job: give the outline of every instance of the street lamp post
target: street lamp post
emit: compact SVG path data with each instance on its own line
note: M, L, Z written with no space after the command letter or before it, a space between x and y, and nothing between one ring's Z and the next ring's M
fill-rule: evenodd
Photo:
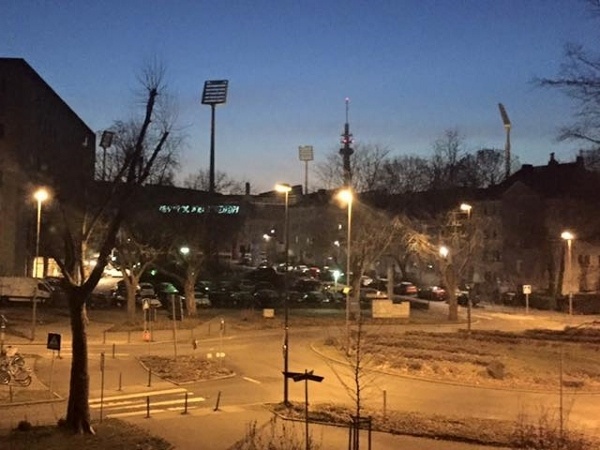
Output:
M565 231L561 233L561 238L567 242L567 251L566 272L567 276L566 276L568 287L569 315L573 315L573 301L572 278L572 242L575 237L570 231Z
M37 215L36 236L35 259L33 274L35 278L39 278L38 267L39 249L40 241L41 219L42 203L48 199L49 195L47 189L41 188L34 193L34 197L37 202Z
M289 296L288 277L289 255L289 193L291 190L290 184L278 184L274 187L276 191L284 194L285 198L285 222L284 226L285 258L284 291L284 337L283 350L284 368L283 372L284 384L284 404L289 404L288 368L289 358L289 328L288 324L289 318Z
M34 193L34 198L37 203L36 241L33 274L34 278L39 278L39 253L40 241L41 221L42 203L48 199L49 195L47 189L41 188ZM31 341L35 340L35 333L37 318L37 293L35 291L32 302L32 322Z
M347 244L346 267L346 282L347 286L346 293L346 352L349 353L350 349L350 282L351 260L351 235L352 213L353 194L351 189L342 189L338 195L339 199L347 204Z

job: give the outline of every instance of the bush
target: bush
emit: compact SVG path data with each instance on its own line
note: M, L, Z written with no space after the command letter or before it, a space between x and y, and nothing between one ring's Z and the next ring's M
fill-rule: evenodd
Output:
M592 441L582 433L568 428L564 422L562 428L560 425L560 419L546 410L542 410L537 418L533 421L523 413L519 415L511 439L511 448L516 449L543 450L590 450L595 449L597 444Z
M19 431L23 432L30 431L32 427L31 423L29 421L25 420L21 420L18 424L16 428Z

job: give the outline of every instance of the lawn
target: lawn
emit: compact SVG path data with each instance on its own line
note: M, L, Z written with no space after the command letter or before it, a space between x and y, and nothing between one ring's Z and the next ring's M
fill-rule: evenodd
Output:
M362 340L362 352L365 356L362 362L370 368L396 374L464 384L490 387L532 390L558 390L562 371L563 387L584 392L600 392L600 365L598 359L600 352L600 329L592 327L565 328L561 331L531 330L525 332L475 331L469 333L465 331L438 333L415 331L404 333L384 333L379 330L369 329ZM317 344L317 349L328 356L343 360L347 359L341 342L334 337Z
M75 435L68 431L55 426L34 427L30 429L14 430L0 435L0 448L10 450L104 450L108 449L115 450L169 450L175 448L159 437L152 436L143 430L128 423L115 419L108 419L99 424L94 424L96 435Z

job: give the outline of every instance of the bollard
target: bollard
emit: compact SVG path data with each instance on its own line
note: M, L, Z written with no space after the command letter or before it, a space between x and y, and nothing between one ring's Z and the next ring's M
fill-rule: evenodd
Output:
M118 391L122 391L122 374L123 373L119 372L119 378Z
M153 370L149 369L148 374L148 387L151 387L151 379L152 371Z
M115 355L116 345L114 342L112 345L112 359L115 359Z
M188 392L185 393L184 406L184 411L182 413L183 415L188 414Z
M147 396L146 401L146 418L150 418L150 396Z
M383 390L383 417L386 418L387 408L387 391L385 390Z
M219 391L218 394L216 404L214 410L214 411L218 411L219 409L220 399L221 395L221 391Z

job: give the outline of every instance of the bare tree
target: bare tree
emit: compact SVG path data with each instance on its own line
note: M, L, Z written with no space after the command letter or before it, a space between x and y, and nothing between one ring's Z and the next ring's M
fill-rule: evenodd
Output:
M539 85L558 89L562 91L574 100L578 106L578 111L572 124L562 128L558 137L559 140L573 140L581 143L588 152L588 156L595 162L600 161L600 109L600 54L595 54L585 49L579 44L566 44L564 60L556 78L543 78L536 80ZM600 2L596 0L587 0L590 11L593 16L600 18Z
M144 231L149 231L144 227L140 227L127 223L122 228L118 234L116 241L115 249L117 253L117 260L112 264L118 266L122 272L126 291L126 298L127 312L129 320L133 322L135 318L136 304L136 291L141 277L146 270L154 264L165 251L165 246L160 239L152 238Z
M392 194L402 194L406 193L424 191L430 186L429 171L429 161L423 157L402 155L383 162L381 173L379 173L377 188L382 191Z
M466 153L465 147L464 138L457 129L449 129L444 132L444 135L436 140L433 145L433 155L431 158L429 166L430 176L430 189L445 189L457 186L459 182L461 169L461 161Z
M90 420L88 354L86 328L87 323L85 306L103 273L125 215L125 211L129 208L128 202L135 191L148 180L157 161L168 141L172 125L166 116L161 115L161 104L166 87L164 83L164 68L158 64L149 64L144 69L140 78L145 100L143 113L132 145L125 148L123 161L114 174L114 182L109 185L96 186L91 179L89 189L81 194L82 198L77 204L65 200L65 195L57 194L58 211L49 218L52 223L54 241L52 255L61 269L66 281L72 333L72 360L66 422L69 428L78 433L94 433ZM99 255L96 265L90 271L84 263L92 245Z
M225 172L217 171L215 178L215 191L225 194L234 195L244 193L244 187L243 182L238 181L228 176ZM183 182L184 187L191 189L207 191L209 190L210 175L208 170L202 169L195 173L188 175Z
M352 186L355 192L364 192L374 190L378 188L378 182L384 162L390 150L386 147L376 144L360 144L355 144L355 150L350 159L352 178ZM326 160L316 165L316 173L318 178L326 189L333 189L344 185L344 178L343 163L338 151L336 150L326 156Z

